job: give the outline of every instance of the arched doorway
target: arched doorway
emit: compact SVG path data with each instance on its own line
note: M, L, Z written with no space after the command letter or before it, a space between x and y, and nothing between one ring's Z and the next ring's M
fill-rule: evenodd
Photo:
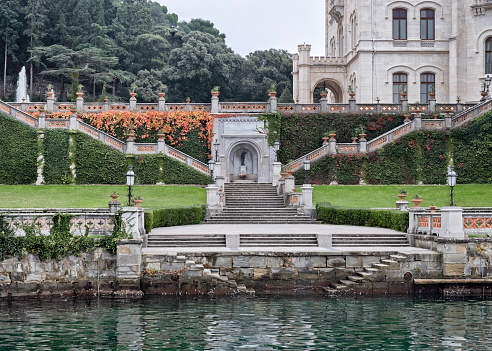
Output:
M319 103L320 99L320 95L323 91L328 93L327 98L329 104L334 103L343 103L343 90L341 87L340 83L335 80L331 79L323 79L318 81L312 90L313 94L313 103Z
M255 145L249 142L239 142L230 149L228 160L228 175L231 182L243 181L256 182L258 181L259 167L259 150Z

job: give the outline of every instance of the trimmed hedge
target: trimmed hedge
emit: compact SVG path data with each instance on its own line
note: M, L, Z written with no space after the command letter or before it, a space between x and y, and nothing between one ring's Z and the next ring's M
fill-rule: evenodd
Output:
M200 224L205 219L206 211L206 205L197 206L178 208L167 208L150 211L146 211L144 219L146 232L149 233L153 228L162 227L179 226L183 225Z
M0 184L8 184L12 185L19 184L28 184L35 183L37 178L37 158L38 154L37 135L36 130L4 114L0 114Z
M342 208L334 207L326 203L319 203L316 205L317 219L329 224L363 226L387 228L402 232L406 232L409 224L409 213L405 211L391 210L358 209Z
M67 130L58 130L46 130L44 138L44 160L45 164L43 170L43 176L46 184L67 184L72 183L72 176L70 168L69 149L69 134Z

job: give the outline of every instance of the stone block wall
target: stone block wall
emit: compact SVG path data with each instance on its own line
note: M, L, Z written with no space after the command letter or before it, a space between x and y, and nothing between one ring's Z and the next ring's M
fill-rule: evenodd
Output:
M99 247L91 253L81 253L80 257L73 256L57 261L53 260L41 261L36 255L28 254L21 258L10 258L0 262L0 298L10 296L37 296L64 295L68 294L75 295L91 295L96 293L99 279L99 288L104 291L112 290L116 281L116 256L108 253Z
M325 252L301 253L250 252L252 253L191 253L176 255L151 255L147 254L143 256L143 267L144 271L142 289L146 294L173 295L179 292L189 294L209 294L211 276L217 282L226 282L230 288L243 285L248 289L253 289L260 294L325 294L330 287L351 276L357 276L357 272L362 272L397 252L365 253L329 253ZM411 254L367 277L344 292L359 294L411 294L413 290L412 280L408 281L403 278L405 272L410 272L413 278L442 278L441 256L437 254ZM195 285L190 290L189 285Z

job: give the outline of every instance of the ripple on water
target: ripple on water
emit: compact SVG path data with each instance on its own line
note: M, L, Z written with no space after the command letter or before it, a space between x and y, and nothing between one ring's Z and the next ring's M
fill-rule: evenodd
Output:
M282 349L331 350L492 350L492 337L487 328L492 316L492 301L433 301L406 299L354 299L270 298L230 299L225 298L210 300L145 299L141 301L77 301L0 302L0 350L50 350L54 349L93 350L157 350L161 349L186 350L277 350Z

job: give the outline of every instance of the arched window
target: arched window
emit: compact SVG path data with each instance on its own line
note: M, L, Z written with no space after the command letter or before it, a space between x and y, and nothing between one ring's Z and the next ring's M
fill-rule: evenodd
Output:
M434 92L435 92L435 74L431 73L425 73L421 74L421 103L428 103L429 101L429 93Z
M400 103L401 101L401 93L405 92L406 94L407 92L407 74L405 73L394 73L393 76L393 103Z
M488 74L492 74L492 37L491 37L486 40L485 49L485 73Z
M423 9L420 11L421 23L421 39L424 40L434 40L435 38L435 32L434 28L435 18L435 11L431 9Z
M407 11L408 10L399 8L400 9L393 9L393 39L396 40L406 40L407 38Z

